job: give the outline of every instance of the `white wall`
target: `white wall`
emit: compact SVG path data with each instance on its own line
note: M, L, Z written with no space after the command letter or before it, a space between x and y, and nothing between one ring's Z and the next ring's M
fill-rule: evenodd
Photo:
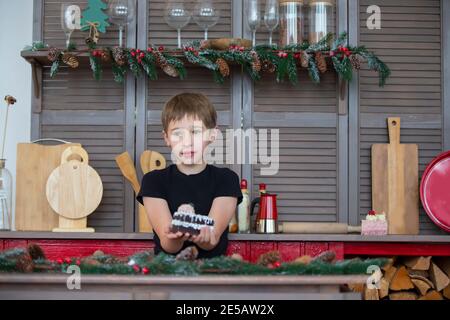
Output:
M13 213L15 206L15 184L16 162L16 146L18 142L30 142L31 90L31 67L25 60L20 57L20 52L22 48L32 43L33 13L33 0L0 0L0 11L1 15L0 22L0 132L0 149L3 138L6 105L4 101L4 95L12 95L17 99L17 103L9 108L9 110L5 149L6 166L10 171L13 177Z

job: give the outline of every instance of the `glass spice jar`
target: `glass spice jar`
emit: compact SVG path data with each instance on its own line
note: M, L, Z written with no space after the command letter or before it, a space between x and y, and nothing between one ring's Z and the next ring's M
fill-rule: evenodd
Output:
M311 0L309 4L309 14L308 18L309 22L309 35L308 39L310 44L316 43L326 36L327 33L333 33L335 30L335 0Z
M0 231L8 231L12 230L12 214L11 210L12 200L12 176L10 172L5 165L6 159L0 159Z
M301 43L303 39L303 22L304 24L303 10L304 0L279 0L279 14L280 18L279 29L279 46L282 47L292 44Z

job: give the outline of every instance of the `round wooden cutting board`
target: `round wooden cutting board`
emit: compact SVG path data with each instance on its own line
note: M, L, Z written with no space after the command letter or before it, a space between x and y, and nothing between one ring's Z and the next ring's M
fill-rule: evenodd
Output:
M48 179L46 187L46 195L50 205L55 212L64 217L70 219L79 219L87 217L90 214L98 207L101 201L103 193L103 187L101 179L97 172L85 162L86 156L79 150L73 149L63 154L62 164L51 173ZM76 153L83 161L75 160L66 161Z

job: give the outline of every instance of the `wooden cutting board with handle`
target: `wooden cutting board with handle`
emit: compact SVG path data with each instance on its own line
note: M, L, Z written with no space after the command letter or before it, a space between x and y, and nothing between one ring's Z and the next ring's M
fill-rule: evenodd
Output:
M389 144L376 144L372 145L372 208L378 213L385 212L388 224L388 234L405 234L415 235L419 234L419 190L418 167L418 144L400 144L400 118L393 117L387 119L389 135Z
M94 232L94 228L87 228L87 216L94 212L100 204L103 194L103 186L102 181L99 175L89 164L89 159L88 154L83 148L74 146L66 148L61 157L61 164L52 171L47 181L46 188L46 196L50 205L59 215L59 227L52 230L55 232Z
M61 164L61 155L66 148L72 146L82 146L78 143L70 143L65 141L54 139L42 139L29 143L18 143L17 148L16 171L16 197L15 220L15 229L18 231L49 231L58 226L58 215L50 206L46 198L46 186L47 180L52 171ZM46 140L59 142L61 144L55 145L43 145L38 143Z

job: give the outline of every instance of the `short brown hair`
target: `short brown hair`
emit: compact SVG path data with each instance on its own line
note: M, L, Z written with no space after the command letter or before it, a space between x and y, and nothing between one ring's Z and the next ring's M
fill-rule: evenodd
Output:
M162 113L161 118L164 132L167 133L168 127L171 121L178 121L182 119L186 116L192 116L201 120L207 129L211 129L216 127L217 117L216 111L213 105L207 97L200 93L181 93L171 98L166 104Z

